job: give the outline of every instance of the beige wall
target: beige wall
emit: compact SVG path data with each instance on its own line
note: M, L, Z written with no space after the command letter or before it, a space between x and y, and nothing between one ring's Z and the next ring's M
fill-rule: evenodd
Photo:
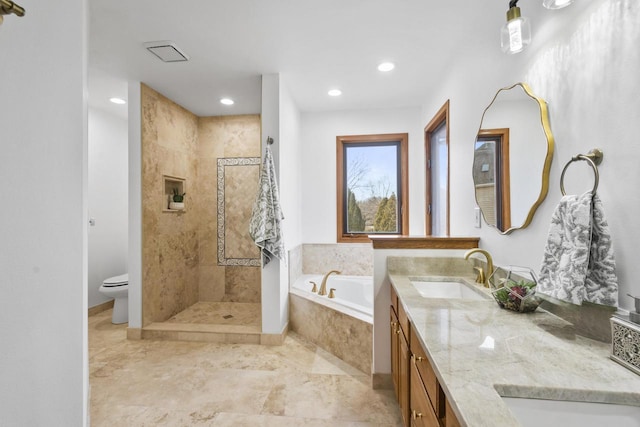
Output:
M141 90L142 124L142 264L143 326L155 321L165 320L198 301L198 269L199 259L198 224L196 212L192 207L194 200L193 193L197 176L197 117L143 84ZM163 175L169 175L185 179L185 213L168 212Z
M243 115L200 118L198 126L199 139L198 156L200 164L198 186L198 196L200 201L199 214L202 222L199 229L200 249L200 274L199 285L200 301L261 302L260 267L245 265L218 265L218 202L217 161L222 158L261 158L261 123L259 115ZM224 217L224 249L227 257L242 260L259 260L259 252L248 234L249 220L257 188L259 165L248 165L225 166Z
M218 158L261 158L260 115L199 118L149 87L142 85L141 96L142 120L142 286L143 326L153 322L164 321L198 301L260 302L260 268L246 265L224 266L218 264ZM222 220L225 239L222 244L230 256L258 260L259 252L248 235L248 223L257 186L259 165L226 167ZM179 213L167 211L167 197L164 184L165 175L184 179L185 211Z

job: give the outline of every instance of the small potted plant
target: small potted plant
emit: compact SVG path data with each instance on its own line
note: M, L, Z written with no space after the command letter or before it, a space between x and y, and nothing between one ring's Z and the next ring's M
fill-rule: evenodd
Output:
M169 205L169 208L173 210L183 210L185 206L184 205L184 197L186 193L187 192L180 193L180 190L176 187L175 186L172 190L173 195L172 196L172 200Z
M523 313L535 311L541 301L537 296L535 291L537 282L535 274L531 269L524 267L510 266L506 268L497 267L489 280L492 295L501 308Z

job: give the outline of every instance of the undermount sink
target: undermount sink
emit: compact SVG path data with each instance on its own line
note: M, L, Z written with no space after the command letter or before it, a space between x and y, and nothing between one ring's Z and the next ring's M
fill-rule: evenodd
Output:
M536 427L540 426L551 427L600 427L605 426L628 427L640 427L640 406L583 402L507 397L502 397L512 413L523 427Z
M487 296L469 286L461 279L418 277L409 278L411 283L423 298L463 299L470 300L482 300L487 299Z

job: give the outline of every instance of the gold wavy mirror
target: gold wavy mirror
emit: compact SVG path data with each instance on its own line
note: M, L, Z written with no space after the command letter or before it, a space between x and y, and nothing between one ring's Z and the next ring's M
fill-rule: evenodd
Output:
M473 176L476 201L481 210L485 222L494 227L503 234L508 234L517 229L524 228L530 224L537 208L545 198L549 188L549 175L554 147L554 139L550 129L547 105L544 100L534 95L527 83L517 83L512 86L500 89L484 112L474 146Z

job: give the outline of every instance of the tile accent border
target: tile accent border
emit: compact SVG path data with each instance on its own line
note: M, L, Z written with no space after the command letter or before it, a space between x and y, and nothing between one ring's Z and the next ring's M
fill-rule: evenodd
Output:
M217 251L218 255L218 265L225 266L261 266L261 261L259 257L255 258L227 258L225 252L225 167L230 166L249 166L260 165L261 161L260 157L238 157L236 158L218 158L217 163L217 233L218 247Z

